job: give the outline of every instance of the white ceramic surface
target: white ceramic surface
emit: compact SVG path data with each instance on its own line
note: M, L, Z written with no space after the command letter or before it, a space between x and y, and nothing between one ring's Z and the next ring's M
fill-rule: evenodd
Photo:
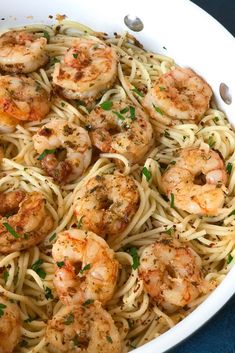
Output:
M226 112L231 122L235 125L235 74L234 70L235 56L235 41L232 35L210 16L194 4L186 0L102 0L0 0L0 29L23 24L44 22L49 24L54 21L48 18L49 15L66 14L69 18L83 23L97 30L111 33L115 31L121 32L127 29L123 21L124 16L128 14L135 15L141 18L144 23L144 31L133 34L148 48L172 56L180 65L192 67L206 79L212 87L220 108ZM170 330L158 338L135 350L135 353L161 353L172 347L190 335L215 314L235 292L235 266L226 277L220 286L189 316ZM219 93L219 86L222 81L230 88L230 93L233 99L233 104L227 105L221 99Z

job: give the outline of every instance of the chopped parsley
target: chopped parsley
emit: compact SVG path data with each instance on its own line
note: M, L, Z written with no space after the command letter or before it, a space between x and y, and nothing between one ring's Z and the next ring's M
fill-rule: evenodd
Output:
M132 91L138 95L138 96L143 97L144 96L137 88L134 88L130 90Z
M106 338L109 343L113 343L113 341L111 337L112 336L106 336Z
M91 268L91 264L88 264L84 266L80 271L81 274L83 274L83 273Z
M145 167L144 166L141 172L143 176L144 175L147 181L148 182L149 182L152 176L151 172Z
M212 136L210 136L208 140L208 145L209 143L210 148L213 148L215 144L215 142Z
M78 58L78 54L76 53L72 55L74 56L73 57L76 59Z
M65 105L65 103L63 102L61 102L61 106L64 107Z
M53 233L49 239L49 242L52 242L56 237L56 233Z
M132 257L132 267L134 270L138 268L140 264L139 257L139 255L138 255L136 247L131 247L129 250L129 252Z
M162 91L166 90L166 88L162 86L158 87L160 88L160 91Z
M125 120L125 118L121 113L116 111L111 111L121 120Z
M235 210L233 210L229 215L229 216L234 215L235 215Z
M46 299L54 299L54 297L50 288L48 287L46 287L45 290L45 295Z
M153 106L156 112L160 114L161 115L163 115L163 113L161 109L159 108L161 107L158 107L153 104Z
M228 174L231 174L233 166L232 163L229 162L226 167L226 172L227 170Z
M102 109L107 111L111 109L113 105L113 102L111 101L106 101L102 103L101 102L100 106Z
M84 101L77 99L76 102L77 106L81 106L80 105L85 107L86 105Z
M42 153L42 155L41 153L37 159L40 160L42 160L46 155L51 154L53 154L57 151L54 149L49 150L51 149L45 149Z
M89 305L94 303L94 300L93 299L89 299L85 301L82 305L86 307L86 306L90 306Z
M33 321L34 319L33 318L29 316L28 318L24 320L25 323L29 323Z
M218 118L217 116L213 118L214 123L215 122L218 122L219 120L219 116Z
M9 272L5 269L3 273L3 277L5 284L7 281L9 276Z
M29 238L29 234L28 233L24 233L24 235L23 235L25 240L28 240Z
M69 325L74 322L74 314L72 313L70 313L67 317L65 321L64 322L65 325Z
M168 229L167 228L166 232L168 235L172 235L174 231L174 228L172 227Z
M64 265L65 264L64 261L60 261L62 262L56 262L57 266L60 268L62 268Z
M229 253L227 260L227 264L230 264L233 259L233 256L230 254Z
M133 121L134 120L136 119L135 112L135 107L131 106L130 107L130 117Z
M77 224L77 228L80 229L82 225L82 221L84 217L84 214L79 220Z
M1 318L4 314L4 310L2 310L6 308L7 306L4 304L0 303L0 316Z
M127 319L128 324L129 328L132 328L134 325L134 320L130 319Z
M122 114L124 114L128 112L129 110L129 108L127 107L123 109L119 112Z
M19 238L21 236L17 233L16 233L14 229L7 223L3 223L3 225L10 234L15 238Z
M56 63L59 63L60 61L58 58L54 57L52 58L51 59L51 63L52 65Z
M45 279L46 275L46 272L40 267L43 263L43 261L44 260L40 259L36 261L31 267L38 275L40 278Z
M50 36L48 32L47 31L43 31L43 34L45 38L46 38L49 43L50 40Z
M170 198L170 207L173 208L174 208L174 195L175 194L171 193Z

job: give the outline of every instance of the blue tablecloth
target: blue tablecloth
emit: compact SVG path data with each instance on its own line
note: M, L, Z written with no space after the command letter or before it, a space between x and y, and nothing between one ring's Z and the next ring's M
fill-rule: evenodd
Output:
M187 340L168 352L171 353L235 353L235 295L224 307L224 308L205 325ZM195 0L193 1L212 15L235 36L235 0ZM235 76L235 70L232 74ZM216 37L215 42L216 44Z

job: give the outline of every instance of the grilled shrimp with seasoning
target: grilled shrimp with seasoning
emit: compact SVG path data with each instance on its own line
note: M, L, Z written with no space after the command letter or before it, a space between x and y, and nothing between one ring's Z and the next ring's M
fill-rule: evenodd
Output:
M33 137L34 147L39 154L42 154L38 157L41 161L41 163L44 170L59 183L64 184L76 180L87 168L91 162L92 150L90 139L87 131L81 127L61 119L54 119L40 128Z
M77 38L72 41L72 47L69 48L61 62L55 64L55 68L53 74L53 83L62 95L69 99L80 99L89 102L101 96L103 92L109 89L115 81L117 74L117 58L115 50L107 45L103 42L97 39L96 40L81 38Z
M197 215L214 216L218 215L219 211L223 206L225 197L224 194L225 186L227 182L227 174L225 168L224 162L218 153L212 150L207 151L199 148L183 149L178 159L175 164L168 169L162 176L162 187L169 198L174 198L174 206L178 208Z
M167 118L181 120L199 120L209 107L210 100L212 95L212 91L209 85L191 69L177 67L174 69L161 76L147 94L143 101L143 105L148 111L152 118L157 120Z
M17 124L23 121L28 121L41 120L49 113L51 104L49 95L35 80L29 77L19 76L12 76L7 75L3 76L0 76L0 131L5 133L13 130Z
M102 104L94 109L87 118L86 122L90 129L90 135L92 143L95 146L102 152L118 153L126 157L131 164L138 163L146 154L154 143L153 130L151 125L147 119L143 117L143 113L139 109L120 102L114 103L110 101L109 104L113 106L109 110L105 110L102 108Z
M21 336L21 328L20 311L17 305L11 302L2 296L0 298L0 309L3 314L0 317L0 353L12 353L19 341Z
M81 306L66 306L55 315L48 323L45 336L46 336L46 340L49 344L48 348L50 353L56 353L60 352L73 353L121 353L121 339L119 333L111 316L108 312L101 307L100 303L96 302L93 304L89 304Z
M49 58L45 50L47 42L46 38L42 37L38 38L37 36L32 33L21 31L9 31L1 35L0 40L0 70L10 73L29 73L35 71L39 68L43 66L48 62Z
M115 260L113 250L109 248L108 244L102 238L91 232L87 232L76 229L70 229L58 234L56 243L53 245L52 254L53 258L57 264L54 280L54 285L61 301L66 305L83 303L89 300L99 300L103 305L112 298L116 283L119 265L117 260Z
M138 208L140 199L137 185L131 176L115 175L107 175L99 176L99 175L87 181L89 182L83 187L76 203L75 211L75 215L81 224L81 228L85 230L89 230L94 232L100 236L104 237L109 235L114 236L125 230L130 223Z
M34 192L28 193L21 190L16 190L0 194L0 252L5 254L21 250L27 249L41 242L53 227L53 222L52 218L48 213L45 207L45 198L38 192Z
M144 282L145 289L150 296L168 312L173 312L181 307L183 307L198 297L200 295L206 293L214 287L210 283L203 279L201 269L201 259L190 247L185 245L174 239L165 238L150 245L145 248L140 258L140 262L139 273Z

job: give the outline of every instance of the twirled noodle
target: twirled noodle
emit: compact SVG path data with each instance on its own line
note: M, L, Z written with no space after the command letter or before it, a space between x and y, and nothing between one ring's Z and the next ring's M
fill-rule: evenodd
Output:
M111 153L102 153L84 175L74 182L60 186L45 174L37 157L32 138L39 128L53 119L58 118L82 126L86 125L86 118L93 107L109 100L129 102L141 110L141 114L146 115L142 106L143 96L159 76L175 68L174 60L162 54L156 54L143 49L133 36L127 33L110 37L101 32L96 32L80 23L69 21L64 21L53 27L39 24L21 27L28 32L34 32L39 37L46 33L50 39L46 47L50 62L46 67L30 74L52 97L51 111L42 121L33 121L17 125L14 132L0 135L1 143L4 149L4 157L1 168L0 192L19 188L28 192L37 191L43 194L46 200L46 207L54 222L54 227L43 243L28 250L0 256L0 293L17 302L20 309L22 321L22 338L17 348L17 353L49 353L44 335L47 321L62 308L53 285L54 263L51 254L51 247L56 238L56 234L76 223L74 216L74 209L79 192L92 177L108 173L117 173L117 160L124 165L122 174L133 176L139 191L140 199L138 210L124 231L114 237L108 237L107 241L116 252L116 257L121 265L115 294L105 307L113 317L119 330L124 352L141 345L166 331L187 315L207 297L202 296L191 302L187 307L170 314L161 311L144 290L143 281L138 277L138 268L132 268L133 260L127 249L136 247L140 256L145 246L155 243L161 233L167 232L181 241L188 242L201 258L205 277L209 281L221 282L233 264L235 253L235 167L235 134L223 112L217 109L213 102L198 124L192 121L183 121L179 124L169 126L169 118L150 119L156 136L155 145L141 163L132 165L123 155ZM170 164L179 150L188 147L202 147L207 150L211 147L219 151L230 168L230 173L224 206L217 217L200 217L170 207L169 202L164 198L161 177L163 167ZM88 106L77 100L69 101L53 93L51 80L55 62L60 60L70 46L74 37L84 37L88 39L100 38L115 49L119 58L118 69L118 78L113 87L106 91L98 101ZM145 167L148 171L151 178L146 178L142 171ZM38 263L39 273L34 267Z

